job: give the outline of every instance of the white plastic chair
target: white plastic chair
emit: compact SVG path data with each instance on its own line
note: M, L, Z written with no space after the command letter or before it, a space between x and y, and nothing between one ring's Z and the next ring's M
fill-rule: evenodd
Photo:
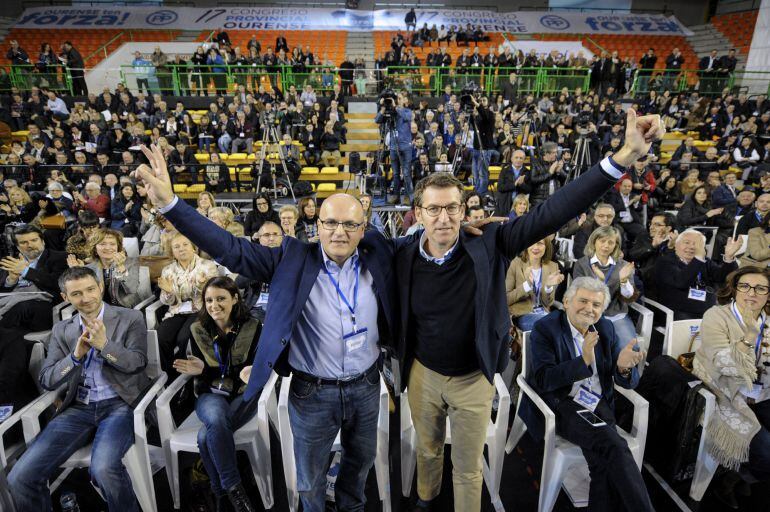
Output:
M706 258L712 258L718 229L717 227L709 226L692 226L687 229L693 229L698 231L702 233L706 236Z
M707 439L707 431L705 427L709 422L715 412L716 404L715 396L709 390L702 388L698 391L705 400L705 407L700 423L703 427L699 445L694 474L691 484L689 495L694 501L700 501L705 493L719 465L706 449ZM701 320L684 320L673 322L667 336L667 344L665 354L675 359L681 354L689 351L691 336L700 329ZM701 342L700 335L693 342L692 351L697 350Z
M284 472L288 497L289 511L294 512L298 510L299 497L297 486L296 466L293 443L293 436L290 423L288 410L289 392L292 376L282 378L280 389L277 414ZM391 500L388 455L389 417L389 394L382 376L380 376L379 413L377 432L377 445L374 465L379 492L379 497L382 502L383 512L391 512ZM340 434L338 433L332 447L332 452L341 450Z
M648 352L650 346L653 327L654 313L644 305L634 302L629 304L629 308L637 312L639 315L635 323L636 330L638 334L637 339L640 351ZM641 360L637 366L640 376L643 372L646 365L646 357Z
M496 510L504 510L499 494L505 445L510 409L510 394L501 375L495 373L494 384L498 398L498 407L495 421L489 420L485 444L487 448L487 458L482 458L483 465L482 469L484 481L488 489L491 501ZM408 389L404 389L400 396L401 446L401 470L403 495L408 497L411 493L412 483L416 465L416 435L411 416L411 411L408 401ZM451 444L451 423L448 416L446 422L446 444Z
M145 411L164 387L168 375L160 371L159 352L156 332L148 331L147 348L148 363L145 373L154 381L134 408L133 414L135 441L123 458L123 463L131 479L133 489L140 506L144 512L158 512L152 476L160 468L152 466L151 461L162 460L155 455L161 449L148 444L147 437L147 430L145 422ZM28 445L41 431L40 418L45 411L54 404L66 387L62 386L59 390L47 393L32 403L22 416L25 441ZM73 469L90 467L92 445L90 444L75 452L62 466L64 470L50 486L52 493L60 485Z
M41 342L47 347L51 332L51 330L46 330L44 331L32 332L24 335L24 340L35 342ZM52 307L52 317L53 325L62 319L62 311L70 305L67 301L62 301ZM37 376L35 376L35 380L37 380Z
M522 373L517 379L522 394L526 394L544 417L544 451L540 487L538 512L551 512L558 496L560 488L563 486L574 506L580 507L588 505L586 483L590 482L587 465L580 447L556 435L555 414L527 382ZM618 432L627 443L637 465L641 469L645 447L648 424L648 402L632 390L616 386L615 391L624 396L632 403L634 410L631 433L618 427ZM523 368L527 364L526 354L528 349L522 346Z
M518 413L521 407L522 393L519 392L517 400L516 408L514 412L514 420L505 448L506 454L510 454L518 444L521 438L527 430L526 425L521 418ZM532 331L523 331L521 339L521 353L522 365L520 374L526 378L527 373L525 351Z
M651 337L654 334L659 337L662 341L663 346L662 353L665 353L665 337L670 325L674 320L674 312L669 308L654 300L644 297L643 302L644 306L649 310L653 312L653 329L651 333ZM652 343L652 339L650 339L650 344Z
M197 435L203 424L194 412L179 425L175 424L170 408L170 403L173 398L192 377L188 375L180 375L160 396L157 401L157 408L159 429L166 462L166 469L175 509L180 509L180 493L179 452L198 453ZM270 450L270 444L267 412L269 408L267 403L270 398L270 388L274 388L278 375L273 373L259 398L257 414L234 433L236 450L246 451L265 509L272 508L274 503L273 494L273 481Z
M156 314L158 309L166 305L158 299L153 301L148 305L146 306L145 311L146 323L148 329L156 329L158 322Z
M123 239L123 247L126 253L127 258L138 258L140 254L139 247L139 240L135 237L127 237Z

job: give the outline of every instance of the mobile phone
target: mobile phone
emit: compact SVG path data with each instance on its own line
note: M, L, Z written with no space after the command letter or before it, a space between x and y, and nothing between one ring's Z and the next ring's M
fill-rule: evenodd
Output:
M607 423L591 411L586 409L576 411L578 415L587 422L593 427L606 426Z

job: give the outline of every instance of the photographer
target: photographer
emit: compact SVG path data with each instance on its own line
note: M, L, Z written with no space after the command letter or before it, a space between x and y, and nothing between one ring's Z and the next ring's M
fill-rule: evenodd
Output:
M559 188L564 184L568 177L564 170L564 160L557 158L558 154L558 147L556 143L552 142L547 142L542 145L541 159L533 159L532 168L532 172L527 176L525 186L529 189L530 197L530 203L533 207L545 201Z
M495 114L489 107L489 101L487 97L481 97L480 103L470 91L464 90L461 99L464 110L468 108L468 101L473 107L473 130L474 134L472 156L472 169L475 191L483 196L487 194L489 178L489 166L495 145Z
M387 199L392 204L397 202L400 191L401 180L403 177L405 196L402 197L402 203L409 204L411 200L413 189L411 175L411 163L412 147L411 124L413 117L413 113L407 106L407 99L405 95L401 94L397 96L391 91L385 90L379 99L380 109L375 119L375 123L384 125L386 134L384 137L386 144L390 149L390 161L393 172L392 189L392 196Z

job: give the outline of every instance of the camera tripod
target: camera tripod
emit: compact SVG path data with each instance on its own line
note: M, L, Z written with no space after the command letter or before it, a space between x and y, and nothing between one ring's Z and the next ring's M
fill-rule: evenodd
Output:
M262 145L260 151L260 160L255 188L255 194L261 193L262 170L268 156L268 146L274 145L287 183L288 193L282 194L285 196L291 195L293 202L297 203L293 190L293 186L289 172L286 163L284 154L281 148L279 139L276 127L271 125L266 118L262 128ZM267 162L270 167L270 173L272 180L272 188L266 191L273 194L274 199L278 200L278 183L276 173L276 163Z
M592 164L591 156L587 134L581 132L575 146L575 151L570 162L572 167L566 181L569 182L580 177L581 174L591 168Z

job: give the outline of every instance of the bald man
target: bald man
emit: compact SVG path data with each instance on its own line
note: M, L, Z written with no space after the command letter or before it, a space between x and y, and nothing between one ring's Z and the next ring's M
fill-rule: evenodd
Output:
M292 373L289 413L293 436L299 497L306 512L324 511L328 459L336 434L341 431L341 442L344 449L335 488L337 509L342 510L363 510L365 481L375 458L380 385L379 369L380 345L390 344L387 333L396 332L399 326L395 319L395 274L391 269L393 255L400 241L390 242L376 232L365 232L366 221L361 203L351 195L335 194L323 201L317 221L320 244L305 243L287 236L277 248L235 237L212 223L174 195L163 155L156 146L151 150L144 150L152 167L142 166L138 173L145 184L152 201L176 228L217 261L238 274L270 285L270 299L244 402L251 404L274 370L285 375Z

